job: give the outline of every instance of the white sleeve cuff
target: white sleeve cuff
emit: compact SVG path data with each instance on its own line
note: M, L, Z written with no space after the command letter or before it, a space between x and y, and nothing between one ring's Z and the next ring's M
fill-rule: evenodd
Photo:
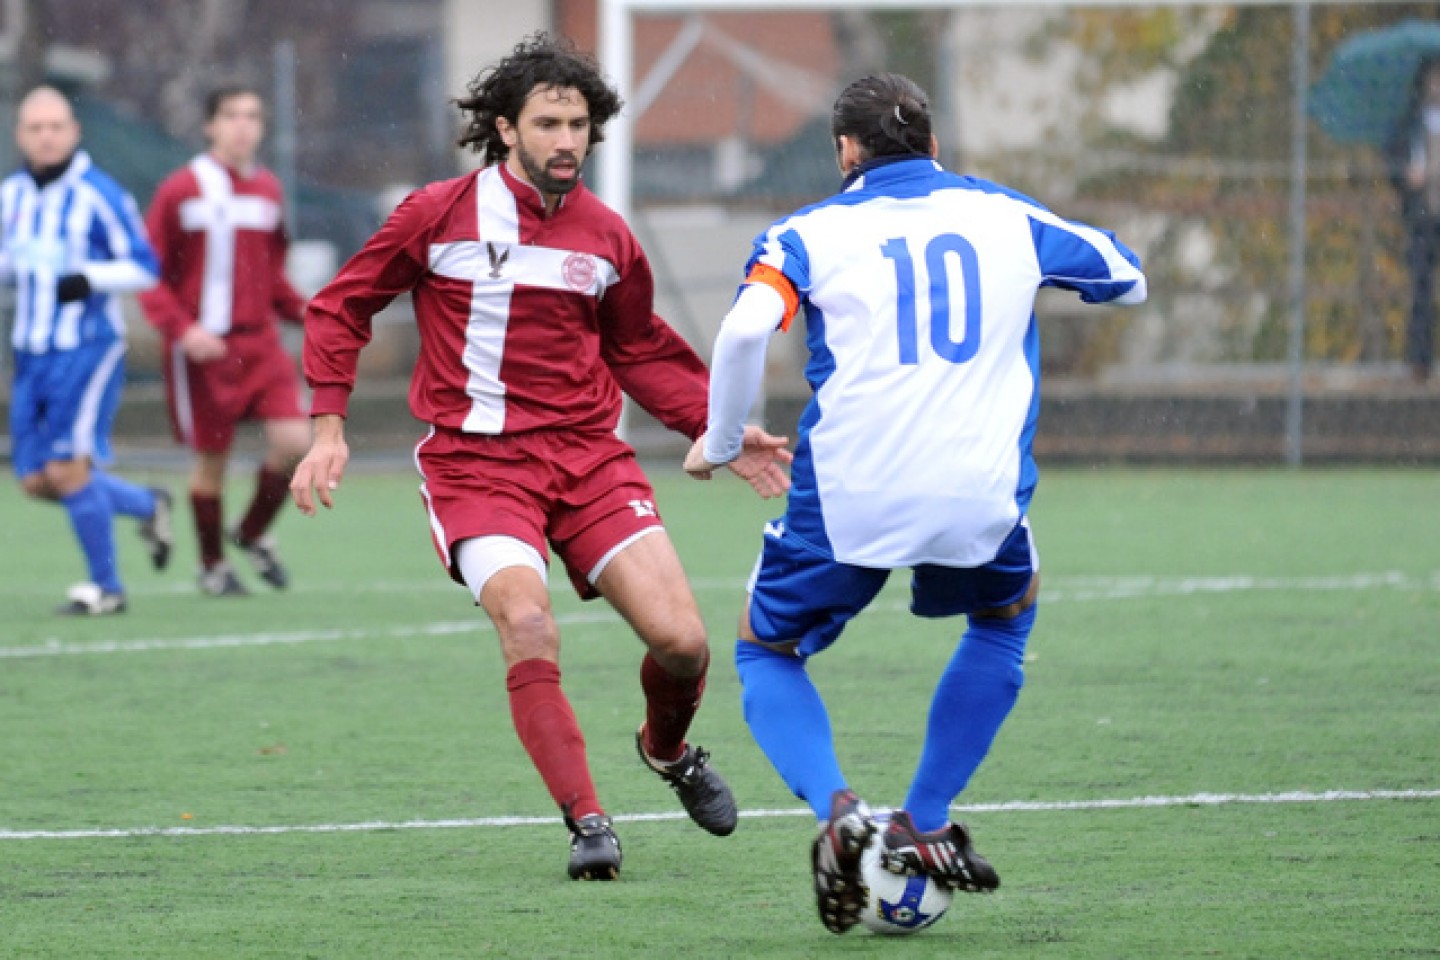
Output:
M132 260L115 260L113 261L94 261L86 263L81 271L97 293L128 293L144 291L154 286L157 281L157 277Z

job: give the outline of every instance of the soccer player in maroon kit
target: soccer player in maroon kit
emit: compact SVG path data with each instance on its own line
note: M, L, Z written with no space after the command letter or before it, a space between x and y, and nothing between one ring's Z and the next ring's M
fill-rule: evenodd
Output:
M267 441L252 500L228 538L247 555L260 577L276 589L287 586L288 574L277 554L270 528L286 498L291 471L310 443L310 428L300 404L298 371L282 345L276 318L301 323L305 302L284 274L288 240L283 218L283 193L278 177L255 162L264 131L263 103L257 92L243 86L217 89L207 100L206 137L210 148L161 183L147 213L147 226L162 267L161 283L139 298L148 319L165 337L167 398L176 439L196 451L190 487L201 565L199 581L202 591L218 597L248 593L225 558L222 496L229 454L240 421L260 420Z
M588 57L541 33L477 78L458 104L470 124L460 143L478 150L488 165L478 172L424 187L409 196L368 243L312 301L306 317L305 373L313 392L314 444L295 472L291 488L301 512L314 515L316 498L328 508L348 460L343 419L373 315L402 292L411 292L422 346L408 396L413 414L432 426L415 451L435 547L452 578L466 585L498 629L514 728L571 830L569 876L594 881L618 877L622 851L589 774L583 736L560 682L559 637L546 586L548 549L554 547L582 598L605 597L648 646L639 672L647 710L635 739L643 762L673 788L693 820L716 836L733 832L738 814L729 788L686 735L701 698L710 657L705 626L633 450L615 436L623 390L661 422L693 439L706 429L708 376L699 357L653 310L653 281L644 253L624 222L579 181L584 159L622 104ZM788 490L786 441L752 426L733 470L765 497Z

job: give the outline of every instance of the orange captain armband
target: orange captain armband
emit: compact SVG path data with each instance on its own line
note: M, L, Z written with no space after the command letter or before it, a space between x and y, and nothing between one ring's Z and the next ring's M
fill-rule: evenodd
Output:
M775 290L781 297L784 303L784 310L779 329L788 332L792 321L799 308L799 296L792 282L780 270L765 264L756 264L751 270L745 282L763 284Z

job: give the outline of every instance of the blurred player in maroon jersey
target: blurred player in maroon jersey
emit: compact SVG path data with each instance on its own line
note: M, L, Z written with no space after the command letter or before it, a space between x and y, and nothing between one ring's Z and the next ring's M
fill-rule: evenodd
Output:
M559 637L547 590L548 549L555 549L582 598L605 597L648 646L639 672L647 710L635 740L643 761L675 790L692 819L712 834L727 835L738 822L734 798L702 750L685 740L704 688L710 653L704 623L633 450L615 436L623 390L665 425L694 439L705 430L707 374L697 354L653 312L653 281L645 255L623 220L588 191L579 178L585 158L622 104L590 59L544 34L529 38L473 82L459 104L469 124L461 143L478 151L487 165L477 173L429 185L413 193L311 304L306 320L305 373L314 393L315 440L290 487L302 512L313 515L315 497L328 508L348 460L343 419L373 315L401 293L411 292L422 345L409 393L412 413L432 426L415 451L435 546L452 577L467 586L498 630L515 729L571 830L570 877L607 880L618 876L622 852L589 774L583 736L560 682ZM764 497L787 490L785 441L750 427L742 455L729 465Z
M292 469L309 445L310 428L299 402L299 377L293 360L283 349L276 318L301 323L305 301L285 277L287 239L281 183L255 160L264 134L263 102L256 91L240 86L216 90L207 100L207 151L168 177L158 188L147 215L147 225L162 267L161 284L139 298L148 319L165 337L167 397L176 438L196 452L190 488L201 562L200 587L215 597L248 593L223 555L226 537L247 555L260 577L276 589L286 587L289 575L278 557L270 528L284 502ZM266 447L252 500L240 521L228 533L223 526L222 497L227 464L238 423L256 419L263 425Z

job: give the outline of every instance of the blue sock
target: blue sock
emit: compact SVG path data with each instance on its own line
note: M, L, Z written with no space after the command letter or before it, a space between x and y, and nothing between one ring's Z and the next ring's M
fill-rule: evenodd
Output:
M110 501L99 485L92 481L79 490L61 498L85 557L91 580L107 592L124 592L118 574L113 534L113 514Z
M828 713L817 689L807 674L805 659L741 640L736 645L736 664L742 685L743 714L755 740L795 796L809 803L819 820L829 819L832 793L847 786L836 758Z
M971 619L966 633L942 675L932 700L923 752L903 808L910 813L917 829L923 832L937 830L949 822L949 806L966 785L987 754L994 739L1018 697L1023 681L1023 660L1026 643L1034 623L1037 608L1033 606L1014 620Z
M143 519L148 519L154 515L156 501L153 491L94 468L92 472L92 482L98 485L108 499L114 514Z

